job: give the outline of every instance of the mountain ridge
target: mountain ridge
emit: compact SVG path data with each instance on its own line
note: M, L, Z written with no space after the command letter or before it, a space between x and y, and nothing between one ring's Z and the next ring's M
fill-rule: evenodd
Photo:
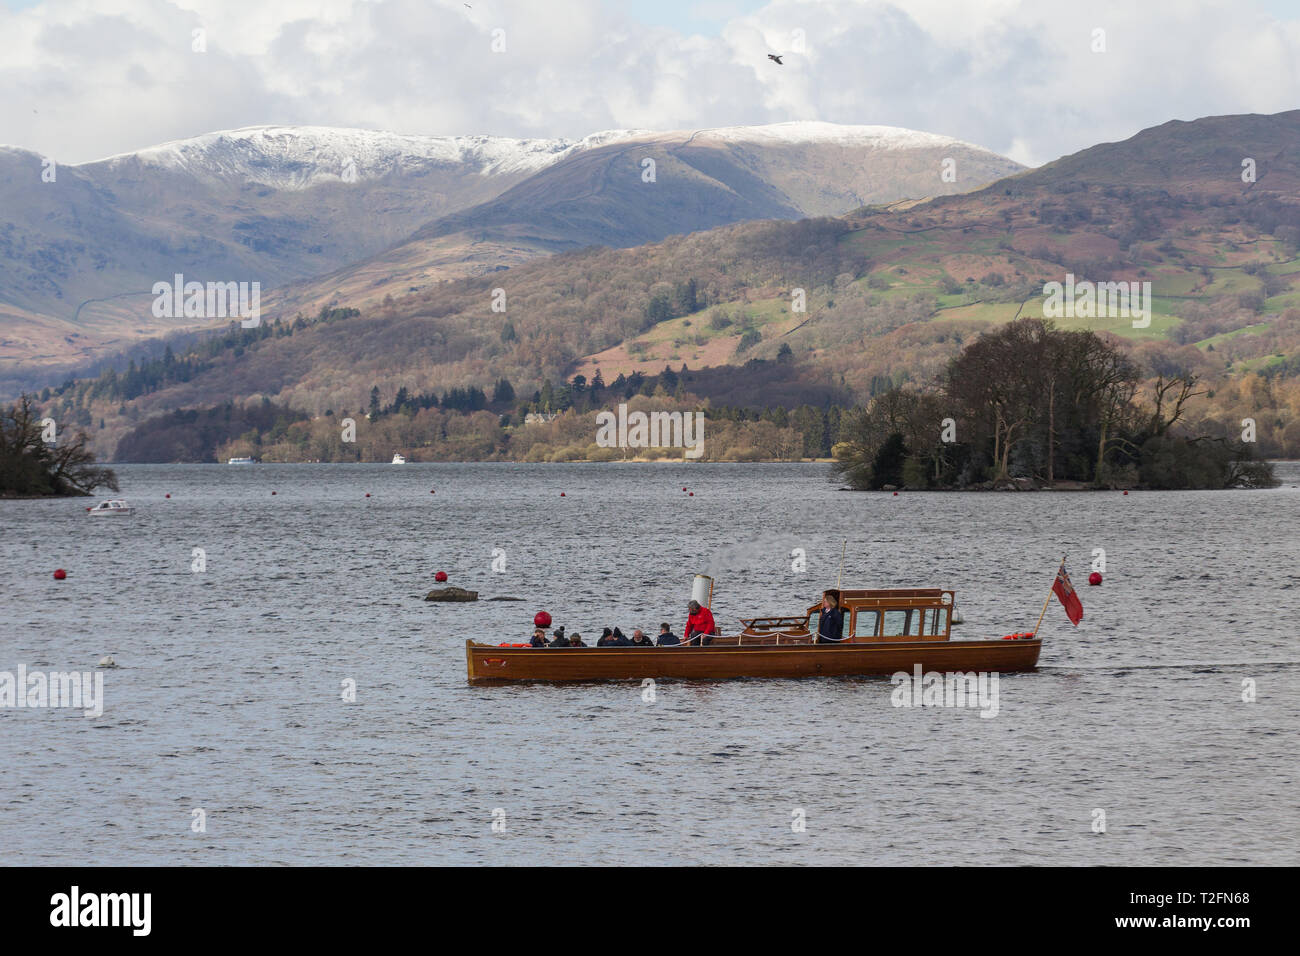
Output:
M1028 171L967 194L858 209L844 216L736 223L629 248L586 248L525 262L513 269L434 285L371 306L324 309L299 321L292 311L268 312L271 326L255 332L235 331L191 359L84 382L52 396L47 411L56 416L101 416L108 444L132 421L182 408L206 408L236 398L275 401L311 416L364 412L374 395L382 407L467 387L487 390L507 378L518 396L562 390L575 375L607 381L679 368L745 368L752 359L787 364L786 395L849 392L859 401L904 382L932 382L966 340L1015 317L1045 315L1046 283L1067 279L1151 283L1149 322L1136 324L1126 315L1056 317L1058 328L1104 332L1129 340L1135 358L1156 374L1201 374L1210 392L1257 404L1233 408L1224 421L1247 414L1268 425L1270 447L1300 453L1300 421L1271 395L1291 394L1300 411L1300 387L1267 384L1300 374L1300 201L1284 186L1300 173L1300 113L1268 117L1269 138L1287 147L1259 161L1257 183L1242 182L1236 158L1254 120L1216 123L1215 137L1179 135L1184 146L1173 150L1163 126L1144 132L1126 147L1092 147L1062 164L1079 170L1101 161L1105 176L1063 180L1056 169ZM500 288L508 304L504 313L491 307ZM696 375L694 390L707 398L707 383ZM759 388L746 401L771 402Z
M430 137L340 128L265 126L218 131L84 163L53 166L54 182L42 182L45 160L18 146L0 152L0 391L37 386L148 339L195 326L151 315L148 289L178 273L197 281L259 281L264 308L316 310L334 298L367 290L369 302L465 275L481 274L597 241L624 247L742 219L840 213L871 199L874 190L916 196L940 187L938 160L949 153L971 158L970 179L946 188L972 188L1020 167L1001 156L948 137L890 127L796 123L680 131L609 130L576 139L516 139L482 136ZM615 195L557 213L555 201L585 177L608 182L613 175L625 180ZM643 171L631 162L605 169L621 155L664 160L658 193L630 191ZM533 182L503 204L496 200Z

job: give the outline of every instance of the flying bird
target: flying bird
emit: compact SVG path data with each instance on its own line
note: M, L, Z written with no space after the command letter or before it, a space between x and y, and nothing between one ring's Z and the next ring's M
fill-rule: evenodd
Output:
M773 61L779 65L783 65L782 60L782 55L767 54L767 58Z

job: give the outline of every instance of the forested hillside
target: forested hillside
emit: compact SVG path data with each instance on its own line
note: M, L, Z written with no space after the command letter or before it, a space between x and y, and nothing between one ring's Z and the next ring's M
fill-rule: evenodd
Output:
M1148 322L1120 314L1081 314L1053 319L1062 331L1089 331L1120 340L1146 388L1161 377L1194 376L1201 385L1185 404L1185 418L1239 431L1246 417L1256 422L1258 448L1267 455L1300 455L1300 206L1295 202L1300 115L1225 117L1161 126L966 195L859 211L844 217L734 225L630 249L585 249L408 294L359 310L343 303L310 316L273 316L268 328L230 333L170 359L72 384L43 396L52 411L91 426L96 440L112 447L128 428L163 412L267 398L315 419L391 406L398 396L440 396L474 387L487 394L504 378L519 398L490 408L494 419L512 413L515 428L529 398L549 386L552 400L574 382L655 376L666 368L696 376L688 392L703 403L751 408L854 407L899 385L928 386L943 376L950 360L981 334L1015 318L1045 315L1046 284L1063 281L1150 283ZM742 370L755 358L782 370L767 390ZM408 435L409 444L447 451L441 427ZM1239 155L1245 148L1259 153L1248 183ZM517 454L489 441L470 456ZM439 413L479 415L486 410L439 407Z

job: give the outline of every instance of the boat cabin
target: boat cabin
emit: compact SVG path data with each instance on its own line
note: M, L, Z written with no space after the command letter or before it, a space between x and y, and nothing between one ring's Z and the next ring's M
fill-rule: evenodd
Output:
M949 641L955 595L954 591L940 588L896 588L892 589L841 589L840 605L845 614L841 644L939 641ZM745 629L737 638L714 638L713 643L763 644L810 643L816 640L821 605L819 601L803 615L742 619Z

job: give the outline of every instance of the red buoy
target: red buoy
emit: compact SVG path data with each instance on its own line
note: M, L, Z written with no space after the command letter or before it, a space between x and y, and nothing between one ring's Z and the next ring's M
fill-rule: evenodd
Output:
M1130 493L1126 490L1122 493L1126 496Z
M898 492L894 490L893 495L894 496L898 496Z
M1102 584L1102 575L1098 572L1093 571L1088 578L1088 584L1091 586L1097 586Z
M365 497L368 498L372 497L371 496L370 493L365 493Z
M694 496L693 492L689 492L688 495L689 496L693 497Z
M434 494L436 493L435 490L431 490L430 493L430 494Z
M168 493L163 496L167 499L170 499L171 495Z
M442 571L438 571L435 575L435 580L438 582L444 582L448 580L448 576L446 572Z
M539 611L534 618L534 623L535 627L546 628L550 627L552 620L551 615L545 611Z
M562 497L566 496L566 494L565 492L561 492L560 495Z
M276 491L272 491L270 495L274 496L278 493Z
M55 580L62 580L66 579L66 571L60 567L53 572L53 576Z
M685 492L688 490L687 487L684 486L682 489L683 492Z

